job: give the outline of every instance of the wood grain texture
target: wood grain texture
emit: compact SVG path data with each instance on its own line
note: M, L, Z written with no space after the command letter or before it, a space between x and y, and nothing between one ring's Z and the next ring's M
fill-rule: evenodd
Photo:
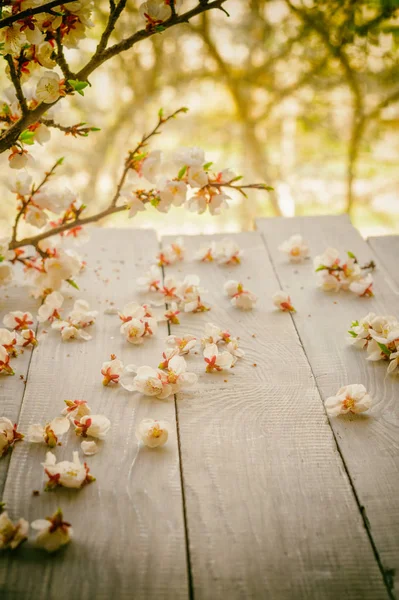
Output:
M74 542L52 557L27 545L0 563L0 597L5 600L66 600L71 598L105 600L110 599L187 598L187 572L181 486L174 402L153 400L126 392L120 387L102 387L100 369L112 351L126 363L151 364L159 357L163 343L161 330L157 338L146 340L142 346L132 346L120 336L118 316L103 314L112 301L118 308L135 298L136 277L144 273L158 248L155 233L147 231L96 229L89 244L83 249L88 265L86 272L79 279L81 290L69 295L83 298L100 311L96 325L91 328L93 339L88 342L61 342L58 332L41 329L39 346L32 359L29 378L19 423L19 430L26 431L31 423L44 421L58 415L65 399L86 399L95 414L105 414L111 419L112 427L98 454L92 457L85 457L97 481L78 491L61 489L51 492L43 492L42 462L47 451L44 445L22 443L14 450L3 497L13 518L23 516L31 521L52 514L59 505L76 532ZM153 451L139 446L134 434L137 424L145 417L167 419L171 424L170 439L165 447ZM56 450L57 460L71 460L72 451L79 448L81 440L70 430ZM32 497L32 490L41 490L39 497Z
M23 353L11 361L15 374L14 376L0 376L0 415L9 418L13 423L17 422L25 390L25 384L28 373L29 365L31 359L32 349L28 347ZM8 286L1 290L0 309L0 328L4 327L3 322L3 318L8 312L18 310L29 311L35 316L40 302L29 295L29 286L22 285L24 276L18 264L15 268L15 280ZM7 455L0 460L0 498L2 497L6 476L8 470L11 453L10 451ZM36 328L36 320L33 327Z
M172 326L173 334L193 333L201 337L206 320L230 329L232 335L239 336L246 355L231 372L216 375L204 374L204 363L197 357L189 358L190 367L200 373L199 390L177 398L178 420L193 591L195 600L258 598L288 599L387 598L388 594L375 558L308 363L301 347L290 316L274 311L270 299L278 284L260 235L256 232L233 236L245 252L242 265L229 268L193 262L192 257L201 246L219 237L186 237L187 259L176 266L166 268L166 273L181 277L189 273L199 273L202 287L209 291L202 296L213 308L208 314L184 315L180 326ZM257 309L245 313L233 308L222 292L224 280L239 279L259 296ZM162 244L170 244L171 238L164 238Z
M332 419L331 423L369 528L394 595L399 589L397 574L399 570L399 386L398 377L386 375L386 362L372 363L366 361L366 353L349 345L347 331L352 321L363 317L369 312L386 315L393 314L399 315L399 298L397 289L385 270L378 268L378 259L345 216L337 217L325 217L259 220L258 227L262 233L283 289L290 293L292 301L297 310L293 318L314 373L323 400L334 394L341 386L352 383L362 383L375 400L375 405L367 415ZM378 269L373 273L375 298L360 298L348 292L328 293L318 289L312 259L298 265L291 265L278 250L279 243L296 233L301 233L310 245L312 258L330 246L335 247L344 254L349 250L355 253L362 265L374 257Z
M399 270L398 266L399 262L399 235L393 235L389 236L371 237L367 240L378 260L380 264L384 267L395 284L399 294Z

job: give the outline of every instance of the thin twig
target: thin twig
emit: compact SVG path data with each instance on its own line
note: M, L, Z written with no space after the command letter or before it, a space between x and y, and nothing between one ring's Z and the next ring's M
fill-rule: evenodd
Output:
M63 50L63 47L61 37L61 32L58 28L56 35L57 52L56 61L63 73L66 80L75 79L75 76L70 69L65 57Z
M5 58L9 66L10 72L10 76L15 89L17 98L19 102L21 109L23 115L26 115L29 111L26 100L25 96L24 96L20 80L16 71L13 59L11 55L7 54Z
M37 7L33 8L29 8L18 13L13 14L0 20L0 29L7 27L11 25L15 22L20 21L35 15L48 12L52 15L52 9L58 6L72 3L72 2L76 0L54 0Z

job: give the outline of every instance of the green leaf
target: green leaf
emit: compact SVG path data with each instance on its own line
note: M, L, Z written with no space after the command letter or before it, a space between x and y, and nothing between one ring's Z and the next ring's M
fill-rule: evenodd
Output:
M164 112L163 108L160 108L158 112L158 116L161 120L163 118Z
M19 137L19 141L24 144L30 145L34 145L34 141L35 133L28 130L24 130Z
M64 157L62 157L58 159L56 163L56 165L62 165L64 160Z
M179 170L178 175L178 179L182 179L186 173L188 168L186 165Z
M76 80L68 80L68 82L74 90L80 94L80 95L84 96L84 92L82 91L90 84L87 82Z
M356 338L357 336L357 334L351 330L348 330L348 332L352 337Z
M209 162L205 164L204 163L203 169L206 171L208 171L213 164L213 162Z
M243 177L244 176L241 175L237 176L230 181L230 183L233 183L243 179Z
M389 357L391 353L391 349L390 351L387 346L381 343L377 342L378 345L384 354Z
M152 206L157 207L161 200L160 197L153 197L155 198L151 198L150 203Z
M155 31L160 32L161 32L165 31L165 27L161 25L157 25L155 28Z
M90 131L94 132L101 131L101 129L96 127L92 127L91 126Z
M347 251L347 255L351 258L354 259L356 259L356 257L351 251Z
M327 269L327 267L323 265L321 265L315 269L315 272L317 272Z
M137 154L132 157L132 161L133 160L136 162L140 161L146 158L148 154L149 153L145 152L143 153Z
M79 290L79 288L76 282L72 279L66 279L67 283L76 289Z

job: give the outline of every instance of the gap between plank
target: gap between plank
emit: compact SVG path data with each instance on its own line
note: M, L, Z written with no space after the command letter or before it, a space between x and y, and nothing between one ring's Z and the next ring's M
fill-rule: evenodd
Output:
M397 600L393 592L391 578L384 568L376 545L372 536L371 529L366 513L365 508L361 503L356 490L338 441L327 414L320 389L313 368L301 339L293 314L290 311L290 316L300 343L302 349L308 363L321 401L326 415L327 420L331 430L337 451L340 457L351 488L352 492L360 513L362 521L371 545L373 553L379 568L390 600ZM260 233L275 275L281 289L282 283L274 264L264 233Z
M176 425L177 440L178 448L179 464L180 480L182 496L183 520L186 545L186 561L187 567L188 589L188 594L189 600L194 600L194 592L191 561L189 541L189 536L187 514L186 501L184 485L181 445L179 423L178 416L177 397L174 393L174 401ZM164 284L165 276L165 267L161 266L162 275ZM168 334L171 335L170 321L167 321ZM167 311L167 304L165 301L165 308ZM162 244L160 242L160 248L162 248Z

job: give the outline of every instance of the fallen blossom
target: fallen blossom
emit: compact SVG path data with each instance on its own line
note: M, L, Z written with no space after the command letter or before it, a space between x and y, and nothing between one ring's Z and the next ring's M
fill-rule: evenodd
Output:
M17 431L17 425L12 423L8 418L4 417L0 417L0 457L5 455L8 452L9 448L13 447L16 442L20 441L24 438L23 434Z
M394 373L398 366L399 336L399 321L393 316L381 316L374 313L370 313L359 321L353 321L348 332L350 336L349 342L358 348L367 350L367 360L372 362L383 361L389 361L388 373Z
M31 329L23 329L20 334L18 334L17 342L18 346L23 347L27 347L30 345L35 348L38 344L38 340L37 340L35 332Z
M17 311L13 311L6 314L3 319L3 324L8 328L16 331L20 331L24 329L28 329L33 323L33 315L29 312Z
M53 515L52 517L47 517L44 519L37 519L30 524L33 529L38 531L35 541L36 546L45 550L50 553L53 553L70 542L72 537L73 533L70 523L63 520L63 513L59 508Z
M151 419L145 419L141 421L136 430L136 438L149 448L159 447L165 445L168 439L168 433L169 423L165 421L159 421Z
M186 355L196 346L197 342L197 338L191 335L187 335L180 337L173 335L169 335L166 340L166 344L172 348L178 350L179 355Z
M75 431L76 435L83 437L93 437L101 440L105 439L106 436L111 426L111 423L109 419L103 415L94 415L90 414L74 420L75 427Z
M70 422L68 418L64 417L56 417L50 422L43 426L39 424L34 424L28 427L28 441L34 443L43 443L43 442L52 448L56 446L58 442L58 437L68 431L70 426Z
M75 301L73 310L69 313L68 318L68 322L72 325L79 328L85 328L95 323L96 318L98 315L98 311L94 311L90 309L89 303L84 300L80 299Z
M187 366L185 360L181 357L175 354L169 361L166 370L157 370L148 366L144 366L137 368L132 365L126 367L124 373L121 378L121 385L129 391L137 391L145 395L164 399L171 395L176 393L183 389L194 386L197 382L197 374L186 372Z
M10 356L8 352L4 346L0 346L0 374L13 375L14 375L14 371L11 366L10 363Z
M198 260L202 262L213 262L216 258L216 243L212 242L209 246L205 246L201 248L197 251L195 255L195 259Z
M210 373L214 371L221 371L226 369L230 369L234 363L234 357L230 352L226 351L220 352L216 344L210 344L205 347L203 354L206 365L206 372Z
M164 318L165 318L167 322L177 325L180 324L180 320L179 320L178 316L180 313L180 309L179 311L176 302L172 302L169 309L164 313Z
M303 239L301 235L297 234L292 236L287 240L282 243L278 248L279 250L287 255L290 262L298 263L302 261L309 256L309 248L307 243Z
M161 250L157 257L157 262L158 266L165 266L173 264L184 259L185 250L182 238L178 238L175 242L172 243L168 246Z
M215 257L219 265L237 265L241 263L241 259L243 252L235 241L230 239L226 238L216 244L215 251Z
M51 452L47 452L45 462L43 463L44 471L48 478L48 481L45 488L46 491L51 490L58 486L77 489L81 488L86 484L95 481L95 478L90 474L89 469L86 463L82 464L79 459L78 452L74 450L73 455L73 461L62 461L57 464L55 455Z
M8 516L8 514L5 510L0 516L0 549L8 549L13 550L15 549L28 538L29 524L25 519L21 518L14 524Z
M245 290L243 284L235 280L228 280L224 285L224 289L226 293L231 299L231 304L235 307L244 310L251 310L257 301L257 296L253 293L247 290Z
M94 455L99 452L99 448L96 443L97 442L85 440L81 442L81 446L82 452L86 455L90 456Z
M174 356L179 355L179 351L176 347L174 348L169 348L165 350L162 354L162 359L158 366L158 369L165 370L169 367L169 362Z
M72 419L79 419L84 416L91 414L91 410L87 403L87 401L83 400L65 400L66 407L63 409L62 414L67 416Z
M374 295L372 289L373 284L373 280L372 276L369 272L366 277L352 282L349 286L349 290L353 292L357 295L361 297L369 297Z
M352 384L340 388L335 396L330 397L325 401L325 405L328 415L332 417L344 414L351 413L355 414L367 411L371 406L373 401L362 384Z
M106 386L112 383L118 383L121 374L122 374L124 366L121 360L117 359L115 355L111 353L111 360L104 362L101 369L101 373L103 376L103 385Z
M282 311L285 312L295 312L295 308L293 306L290 297L287 293L280 291L274 294L272 298L273 302L274 305Z
M242 358L245 356L245 352L239 347L239 343L237 339L235 338L230 338L230 341L228 342L226 346L226 350L231 354L232 354L234 358L234 363L238 358Z
M205 334L201 341L202 346L204 347L208 345L215 344L222 340L222 335L223 333L221 328L216 325L208 322L205 326Z
M16 333L8 330L9 329L0 328L0 346L4 347L10 357L14 357L17 355L17 351L16 347L18 338Z
M92 336L87 332L74 325L72 325L67 321L57 321L52 323L52 328L60 331L62 340L67 341L73 339L80 339L84 341L88 341L92 339Z
M56 319L60 319L60 310L64 302L64 298L60 292L54 291L46 296L44 301L38 310L38 317L37 315L38 322L42 323L47 321L51 323Z
M143 277L139 277L136 281L137 285L138 285L139 289L147 291L159 291L161 285L162 277L162 273L159 267L155 265L152 265L147 273Z
M144 340L145 330L145 323L138 319L132 319L122 325L120 329L121 332L125 337L128 342L134 344L142 344Z

